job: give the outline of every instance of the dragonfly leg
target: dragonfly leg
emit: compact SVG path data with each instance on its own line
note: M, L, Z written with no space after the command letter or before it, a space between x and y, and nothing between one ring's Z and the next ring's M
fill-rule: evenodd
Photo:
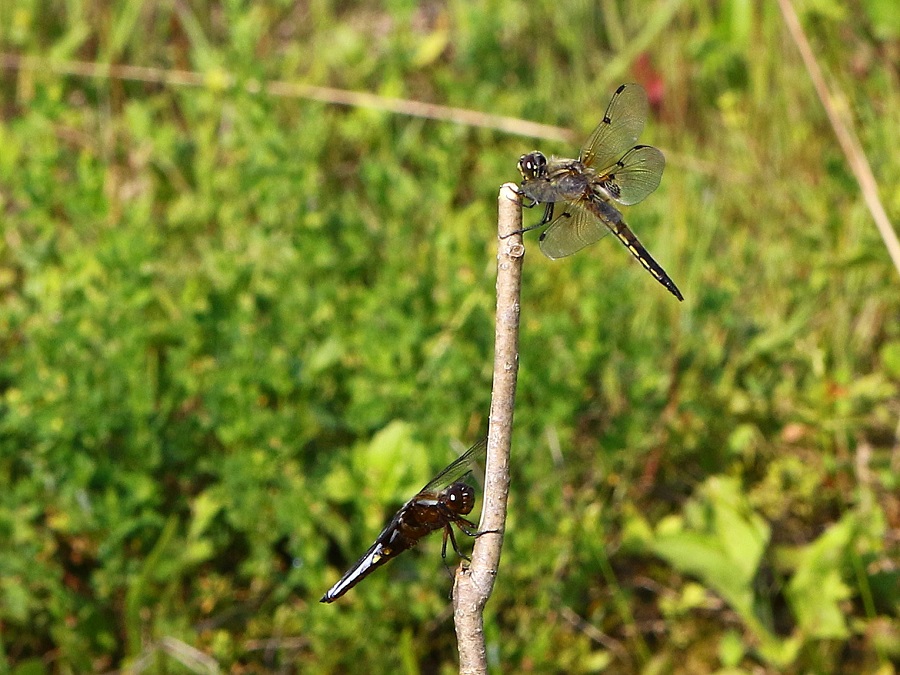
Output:
M441 557L445 560L445 566L446 564L446 551L448 536L448 532L452 537L452 532L449 527L450 526L445 526L443 534L441 553ZM455 549L455 543L454 546Z
M473 537L479 537L485 534L499 534L500 530L492 530L476 531L476 525L467 519L462 518L458 518L454 521L460 529L467 535Z
M543 226L552 219L553 206L551 202L548 202L545 207L545 213L541 220L538 224L516 230L505 235L500 236L500 239L505 239L511 236L524 233ZM517 187L516 191L520 198L522 206L530 209L541 203L536 200L527 196L523 190ZM527 199L531 203L526 203ZM550 215L548 216L548 211Z
M565 212L560 215L560 218L571 218L573 214L566 212ZM543 241L548 232L546 229L541 235L539 239L539 241Z
M539 202L533 198L528 197L524 190L521 189L521 187L517 186L514 189L515 192L519 197L522 204L525 208L532 208ZM529 200L531 203L529 204L525 203L525 200Z
M511 236L524 233L544 226L546 224L542 222L535 225L519 229L509 233L505 235L502 235L498 238L505 239Z
M534 198L528 197L524 191L520 187L516 186L514 190L519 199L518 200L524 208L532 208L538 203ZM527 199L532 203L525 203ZM510 199L510 201L516 201L516 200Z
M554 211L554 202L547 202L545 206L545 211L543 216L538 226L547 224L552 220Z
M454 551L461 558L470 561L471 559L460 550L457 543L451 526L449 524L445 526L444 535L444 540L442 548L442 557L446 558L446 543L448 536Z
M522 228L501 236L499 238L504 239L516 234L520 234L543 227L552 220L553 216L554 206L554 202L546 202L544 214L541 221L534 225ZM539 203L539 202L532 200L533 204L529 205L522 204L527 208L531 208Z

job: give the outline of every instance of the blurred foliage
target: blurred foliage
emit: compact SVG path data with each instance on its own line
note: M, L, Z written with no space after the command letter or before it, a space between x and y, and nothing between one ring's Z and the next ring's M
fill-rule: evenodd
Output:
M669 165L659 190L626 217L687 297L681 306L612 240L563 261L544 260L529 234L522 307L521 363L508 538L486 625L489 659L498 672L894 672L900 662L900 438L900 298L898 279L773 3L603 2L370 3L288 2L71 3L24 0L0 5L0 49L6 53L202 72L208 85L196 88L8 69L0 75L0 521L0 668L19 673L134 670L260 672L454 672L457 656L438 537L390 564L331 607L317 599L369 544L393 510L453 456L447 438L465 447L486 429L493 340L494 217L498 185L517 178L515 162L536 140L387 113L248 93L222 78L296 81L445 104L591 131L617 83L636 80L646 85L654 108L642 141L663 147ZM900 221L900 21L894 0L865 0L853 8L827 0L797 3L829 81L844 93L893 221ZM576 153L561 143L540 143L547 152Z

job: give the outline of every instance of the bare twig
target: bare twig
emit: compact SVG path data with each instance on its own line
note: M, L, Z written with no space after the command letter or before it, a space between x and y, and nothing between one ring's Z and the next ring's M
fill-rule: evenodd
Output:
M137 658L125 668L119 671L110 671L106 675L138 675L147 671L158 669L159 665L156 661L156 653L161 651L167 654L179 663L190 672L208 675L218 675L221 671L217 661L198 649L174 637L168 636L147 646Z
M633 658L625 647L620 642L602 632L595 626L581 617L568 606L561 604L560 609L560 613L561 617L586 636L605 647L608 651L616 655L623 664L628 664L630 670L634 666Z
M477 111L410 100L384 97L373 94L283 81L262 82L253 79L239 80L223 70L203 73L193 71L171 70L137 66L74 61L57 61L0 52L0 68L11 70L40 70L58 74L179 86L204 87L222 90L241 87L250 94L263 93L276 97L308 99L328 103L379 110L416 117L450 122L468 126L488 128L512 134L542 139L573 142L576 136L570 130L511 117L489 114Z
M866 204L871 213L895 267L900 274L900 242L894 231L878 194L878 186L861 145L853 132L851 123L844 120L835 101L836 96L830 92L794 9L789 0L778 0L785 23L797 47L838 141L862 192Z
M497 531L477 538L469 569L458 568L454 586L454 615L460 658L460 673L470 675L486 673L487 669L482 612L492 591L499 564L505 520L509 483L509 460L518 364L519 297L524 250L521 234L509 235L521 229L522 218L521 205L515 185L507 183L500 188L498 231L499 236L495 354L483 508L479 528L482 532Z

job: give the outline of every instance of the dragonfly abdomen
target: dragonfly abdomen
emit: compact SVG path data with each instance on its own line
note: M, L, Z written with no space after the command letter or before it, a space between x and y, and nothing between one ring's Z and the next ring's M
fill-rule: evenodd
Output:
M609 229L613 232L640 263L668 290L680 301L683 301L683 297L679 289L664 270L648 252L624 221L619 211L600 197L595 196L586 202L591 211L606 224Z

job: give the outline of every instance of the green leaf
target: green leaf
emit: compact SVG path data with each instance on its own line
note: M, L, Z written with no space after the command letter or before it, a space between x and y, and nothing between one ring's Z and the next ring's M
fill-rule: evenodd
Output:
M686 506L684 519L669 519L667 523L658 527L653 550L678 570L696 577L721 596L752 626L760 629L754 614L753 582L770 534L769 528L762 518L753 512L740 490L740 484L732 478L714 477L708 480Z
M421 40L417 48L412 60L413 65L420 68L430 65L438 59L447 47L450 37L449 29L445 26L430 33Z
M896 379L900 379L900 341L892 341L884 345L881 350L880 355L882 364L887 374Z
M412 428L410 424L396 420L390 423L374 436L371 441L354 449L353 462L356 475L366 477L366 491L371 491L376 501L386 503L408 499L429 480L428 456L412 437Z
M857 530L857 516L849 512L837 523L828 528L820 537L800 550L797 565L786 592L801 631L807 636L822 639L840 639L848 636L848 629L841 603L851 596L851 591L842 579L843 568L848 562L846 557Z
M885 41L897 38L900 34L900 4L894 0L863 0L861 5L871 21L878 37Z

